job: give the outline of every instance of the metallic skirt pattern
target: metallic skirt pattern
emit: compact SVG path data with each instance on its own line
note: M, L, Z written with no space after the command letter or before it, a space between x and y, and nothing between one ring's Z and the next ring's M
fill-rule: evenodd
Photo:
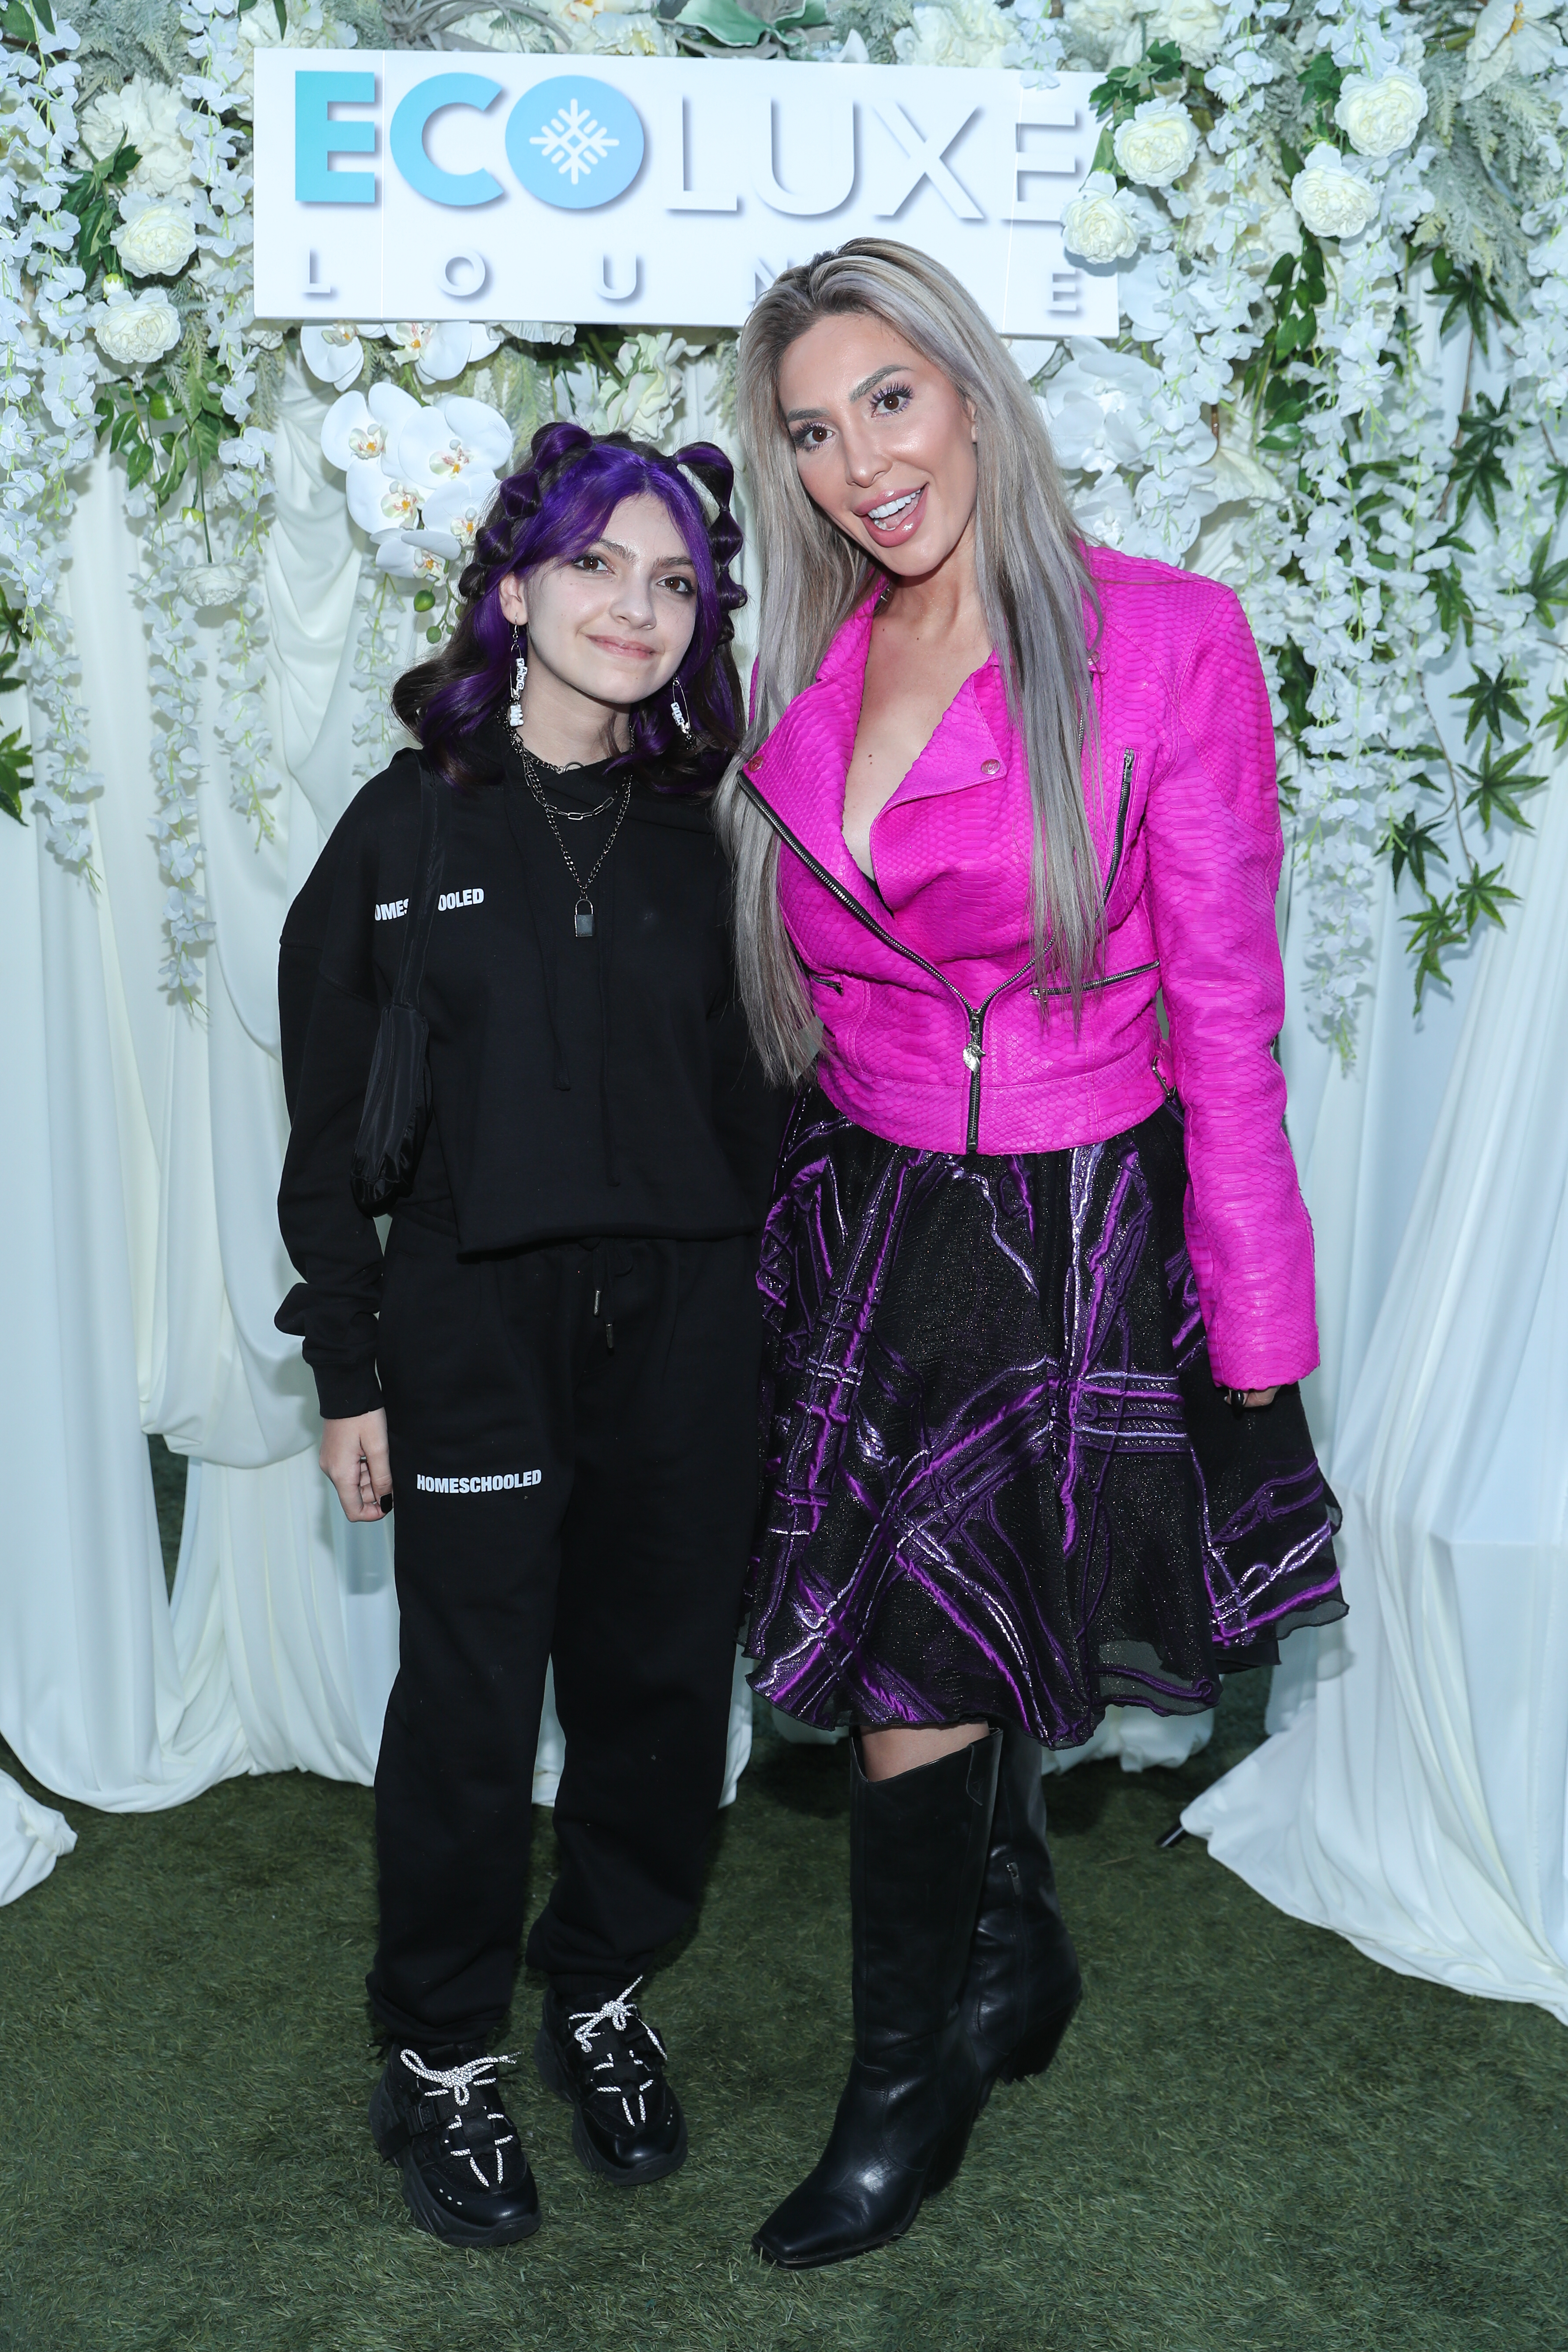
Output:
M798 1102L786 1134L759 1271L767 1335L763 1397L763 1494L750 1591L754 1690L806 1724L933 1725L989 1717L1058 1747L1086 1741L1110 1703L1181 1713L1214 1704L1219 1673L1275 1661L1284 1633L1344 1614L1332 1542L1339 1512L1317 1464L1296 1387L1257 1412L1230 1408L1215 1387L1181 1217L1186 1181L1179 1112L1173 1105L1110 1141L1041 1154L963 1158L890 1144L851 1124L815 1088Z

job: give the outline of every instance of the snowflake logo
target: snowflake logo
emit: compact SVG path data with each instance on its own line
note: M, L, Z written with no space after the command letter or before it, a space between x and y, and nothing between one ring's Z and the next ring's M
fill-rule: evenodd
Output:
M573 97L541 131L529 142L541 150L542 158L569 178L572 187L594 170L620 142Z

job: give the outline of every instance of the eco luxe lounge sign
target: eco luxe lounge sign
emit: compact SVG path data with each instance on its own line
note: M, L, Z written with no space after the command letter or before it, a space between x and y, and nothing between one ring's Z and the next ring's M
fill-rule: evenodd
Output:
M1117 321L1116 278L1079 268L1063 254L1061 212L1089 173L1100 130L1088 101L1094 76L1064 75L1048 89L1009 71L416 51L372 53L271 48L255 56L255 271L257 315L266 319L528 318L733 327L781 269L859 234L909 242L952 268L1007 334L1114 334Z

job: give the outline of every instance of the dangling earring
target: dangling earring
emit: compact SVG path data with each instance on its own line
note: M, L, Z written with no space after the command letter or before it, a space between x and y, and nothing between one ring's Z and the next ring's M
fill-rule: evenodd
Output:
M527 673L527 665L520 626L514 623L511 633L513 673L508 721L513 730L521 728L522 721L521 701Z
M692 726L685 706L683 693L678 678L672 688L670 709L671 718L682 735L689 740L692 738Z

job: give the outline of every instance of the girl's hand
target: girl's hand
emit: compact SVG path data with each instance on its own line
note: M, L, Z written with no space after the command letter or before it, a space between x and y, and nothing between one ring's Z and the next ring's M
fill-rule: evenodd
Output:
M319 1464L335 1488L346 1517L352 1522L376 1521L391 1512L393 1500L386 1415L383 1408L363 1415L325 1421Z
M1243 1395L1243 1403L1248 1408L1261 1408L1272 1404L1279 1391L1276 1387L1249 1391Z

